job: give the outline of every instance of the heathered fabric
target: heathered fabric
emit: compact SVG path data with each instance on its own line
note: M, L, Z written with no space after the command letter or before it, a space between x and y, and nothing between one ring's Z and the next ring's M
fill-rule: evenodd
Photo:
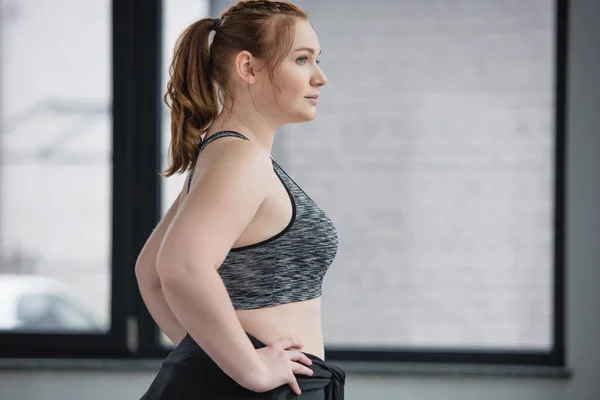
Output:
M272 158L274 170L287 191L291 201L293 211L291 220L285 229L276 235L258 243L231 249L218 271L226 287L234 307L238 309L255 309L311 299L321 296L323 277L336 255L338 246L337 232L332 221ZM223 137L236 137L249 140L238 132L222 131L211 136L201 144L199 152L214 140ZM192 181L191 173L187 191Z

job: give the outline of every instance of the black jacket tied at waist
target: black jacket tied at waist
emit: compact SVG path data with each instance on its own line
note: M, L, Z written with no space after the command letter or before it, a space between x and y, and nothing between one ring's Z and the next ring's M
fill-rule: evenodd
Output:
M309 353L303 353L312 361L312 365L308 366L314 372L312 376L302 375L297 374L296 377L301 391L303 392L316 389L325 388L325 400L344 400L344 389L346 374L340 367L326 362L320 358ZM255 348L261 348L267 346L249 334L248 335ZM288 397L281 397L282 400ZM279 400L277 397L272 400ZM285 396L284 391L281 396Z
M195 400L199 399L216 400L232 399L243 400L287 400L291 398L302 400L343 400L344 394L345 372L338 367L328 363L316 356L308 353L303 353L313 361L309 367L314 371L311 376L296 374L296 378L302 392L300 396L293 395L289 385L285 384L266 392L258 393L249 390L241 386L221 370L217 364L206 354L190 336L186 335L178 345L165 359L157 375L144 395L141 400ZM263 343L248 335L256 348L265 347Z
M315 372L311 378L313 378L320 375L320 369L322 369L329 372L330 377L328 378L329 382L325 387L325 393L326 395L325 400L343 400L344 398L345 373L342 369L335 365L326 363L320 359L307 354L308 357L313 361L312 368Z

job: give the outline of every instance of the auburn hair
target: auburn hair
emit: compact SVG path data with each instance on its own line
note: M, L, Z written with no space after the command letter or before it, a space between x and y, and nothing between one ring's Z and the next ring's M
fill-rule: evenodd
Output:
M229 75L233 70L232 63L238 53L245 50L264 63L273 86L278 89L275 79L276 71L290 51L294 38L296 21L309 19L307 13L295 5L284 1L250 0L240 1L223 12L214 26L214 18L203 18L189 25L177 39L169 72L170 77L164 97L164 101L171 110L171 142L169 150L170 164L162 175L167 177L179 173L184 173L195 164L201 137L217 116L219 111L219 94L233 100L232 80ZM208 39L214 27L215 32L211 42Z

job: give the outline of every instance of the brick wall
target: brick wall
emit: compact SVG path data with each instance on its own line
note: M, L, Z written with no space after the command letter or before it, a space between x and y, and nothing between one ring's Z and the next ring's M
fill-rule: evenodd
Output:
M324 51L320 62L330 82L322 91L315 122L285 126L278 135L274 156L336 222L341 248L324 282L324 327L327 344L545 347L551 343L553 171L554 154L553 111L553 2L548 0L521 1L511 0L431 0L375 1L339 0L316 1L300 0L295 2L309 12ZM230 1L215 1L219 14Z

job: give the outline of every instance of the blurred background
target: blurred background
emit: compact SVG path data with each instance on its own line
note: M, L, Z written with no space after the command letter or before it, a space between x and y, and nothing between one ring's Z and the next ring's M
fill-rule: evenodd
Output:
M330 81L320 92L319 115L314 122L284 126L278 133L272 156L331 217L339 232L340 248L324 282L324 330L326 344L349 365L348 400L361 399L379 387L377 399L433 398L443 392L446 398L599 399L600 387L594 379L580 380L600 368L598 343L577 341L583 361L570 353L560 362L565 330L598 332L599 291L585 292L585 284L597 281L600 255L589 239L600 234L600 213L594 203L600 195L597 156L600 124L590 104L598 104L600 83L595 72L600 66L598 51L588 48L590 38L599 35L600 5L587 0L570 0L569 60L580 73L569 75L566 87L574 91L565 134L558 123L564 116L560 68L566 52L557 55L559 4L551 0L404 0L400 1L298 0L316 29L322 49L321 66ZM0 375L0 399L97 399L101 392L87 390L110 384L114 399L140 397L171 344L153 327L152 351L131 341L142 328L143 310L116 316L116 309L130 307L123 294L137 290L131 281L121 288L118 277L134 268L115 259L115 174L114 97L114 5L110 0L0 0L0 344L7 337L25 345L58 335L93 348L92 338L112 338L130 351L103 370L85 363L99 358L80 356L77 363L93 370L71 385L50 384L73 376L69 366L56 369L46 362L19 364L14 356L4 358ZM405 373L415 373L403 360L403 351L426 355L430 366L461 350L477 358L452 358L454 364L518 365L522 362L498 362L497 354L512 354L546 380L492 381L470 377L461 384L438 378L407 381ZM197 18L216 16L236 1L212 0L175 0L162 2L157 102L165 90L174 42L183 29ZM158 214L165 213L185 182L182 175L160 180ZM171 125L167 106L159 105L159 167L166 167ZM567 208L584 225L571 224L571 237L562 230L562 195L573 197ZM393 354L392 364L368 363L364 350ZM580 302L581 321L562 308ZM588 372L566 379L581 361ZM557 166L566 158L572 181ZM154 359L150 366L123 362ZM565 292L567 282L584 284ZM573 259L562 264L562 250ZM569 181L574 191L559 190ZM36 378L29 388L21 383ZM561 277L575 273L572 282ZM574 143L565 147L565 136Z

